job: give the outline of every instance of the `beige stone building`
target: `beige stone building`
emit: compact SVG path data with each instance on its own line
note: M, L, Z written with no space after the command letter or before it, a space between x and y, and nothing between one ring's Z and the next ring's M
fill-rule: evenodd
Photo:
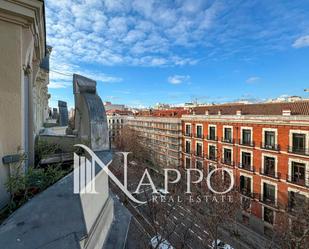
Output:
M128 117L126 122L129 127L134 130L138 131L143 141L149 150L154 161L158 163L160 167L169 168L173 168L181 166L181 141L182 137L181 132L181 122L180 118L172 117L164 117L150 116L146 117L136 116L134 117Z
M45 16L44 9L44 2L39 0L1 0L0 3L0 114L0 207L6 204L8 197L4 185L8 178L10 173L10 169L8 164L3 164L3 157L24 152L28 155L28 159L25 165L25 169L33 163L35 137L39 132L48 114L48 98L47 85L49 82L48 72L49 68L49 54L52 49L46 46Z

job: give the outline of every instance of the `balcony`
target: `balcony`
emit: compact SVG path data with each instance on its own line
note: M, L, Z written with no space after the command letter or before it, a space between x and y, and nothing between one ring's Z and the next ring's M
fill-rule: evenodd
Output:
M195 157L204 158L203 153L194 152L194 155Z
M185 136L188 137L192 137L192 133L185 133Z
M235 166L235 162L227 159L222 158L224 159L221 159L221 163L229 166L234 167Z
M190 155L191 155L191 151L189 150L185 150L184 153Z
M239 139L238 143L239 141L239 145L253 147L255 146L255 142L253 141L247 141L240 139Z
M264 204L272 207L277 208L276 199L275 201L275 196L270 196L260 195L260 199L259 197L260 202Z
M300 155L309 156L309 149L307 148L297 148L290 146L288 148L288 152L291 153Z
M217 161L217 157L215 155L211 154L208 155L207 153L205 156L207 160L216 161Z
M306 186L306 182L305 179L301 179L294 175L287 175L286 180L287 182L301 186L305 187Z
M239 190L240 194L250 198L254 198L254 193L249 190L248 189L239 187Z
M252 166L251 168L251 165L248 165L240 163L238 164L238 168L245 170L252 173L255 172L255 168Z
M221 141L224 143L234 144L234 139L228 138L223 138L222 136Z
M218 141L218 137L216 136L211 135L207 135L207 140L214 141Z
M280 145L276 144L269 144L261 143L261 148L266 150L279 151L280 151Z
M193 136L197 139L204 139L204 135L203 134L199 134L197 133Z
M260 169L259 173L264 176L270 177L278 180L281 178L281 173L277 172L277 173L273 171L265 171L265 168L264 171L261 169Z

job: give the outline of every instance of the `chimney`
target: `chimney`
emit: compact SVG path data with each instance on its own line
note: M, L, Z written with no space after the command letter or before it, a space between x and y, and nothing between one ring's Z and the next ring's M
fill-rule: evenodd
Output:
M242 114L241 110L237 110L236 113L236 115L241 116Z
M218 115L221 115L221 110L219 110L218 113Z
M205 112L205 115L209 116L207 115L209 115L209 111L207 109Z
M291 116L291 110L287 109L289 110L282 110L282 115L285 116Z

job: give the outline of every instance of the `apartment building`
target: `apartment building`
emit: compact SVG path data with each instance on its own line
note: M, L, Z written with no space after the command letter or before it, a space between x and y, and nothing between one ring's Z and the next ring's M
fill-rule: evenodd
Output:
M110 111L106 111L107 119L108 124L110 141L112 145L115 141L116 137L120 135L121 131L121 130L126 124L127 118L131 116L134 114L130 111L122 110L108 110Z
M194 108L194 114L182 116L183 140L183 165L187 168L198 168L208 170L218 167L222 167L233 173L236 185L242 195L243 211L241 221L263 235L270 233L278 212L292 211L297 198L303 200L309 197L309 101L300 101L292 103L239 104L229 105L218 105Z
M0 1L0 89L0 159L0 208L6 204L9 198L5 185L10 174L11 170L9 164L13 162L17 158L16 154L24 153L28 156L24 165L25 170L34 163L34 146L35 136L39 134L48 115L48 102L49 96L47 86L49 83L49 56L51 52L51 47L46 46L45 16L44 1L36 0L17 0L13 1Z
M153 159L157 163L162 167L178 167L182 165L181 152L182 135L181 131L182 127L180 118L183 113L187 113L182 109L175 109L171 110L152 110L140 113L136 116L128 118L127 123L129 127L139 132L139 134L145 144L149 150Z

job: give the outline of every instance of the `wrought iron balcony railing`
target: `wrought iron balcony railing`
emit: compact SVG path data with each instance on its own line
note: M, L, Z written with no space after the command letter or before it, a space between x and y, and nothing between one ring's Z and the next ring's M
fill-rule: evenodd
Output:
M306 186L306 180L298 177L294 175L287 175L286 179L287 181L287 182L295 184L301 186Z
M221 161L222 164L228 165L234 167L235 166L235 162L231 160L224 158L222 158Z
M223 143L227 143L234 144L235 140L234 142L234 139L230 138L223 138L222 136L221 140Z
M198 134L197 132L194 136L195 138L200 139L204 139L204 135L202 134Z
M248 141L240 139L238 141L239 145L247 146L252 147L256 146L255 145L255 142L253 141Z
M205 158L212 161L217 161L217 159L216 155L211 154L207 154L206 153Z
M271 144L261 143L261 148L267 150L280 151L280 145L276 144Z
M307 148L302 148L290 146L288 148L288 152L290 153L302 155L309 156L309 149Z
M280 172L270 171L263 169L265 170L260 169L259 173L262 175L270 177L275 179L279 179L281 178L281 174Z
M255 172L255 167L250 165L239 163L238 166L238 168L251 172Z
M207 135L207 140L216 141L218 141L218 137L216 136L211 135Z

